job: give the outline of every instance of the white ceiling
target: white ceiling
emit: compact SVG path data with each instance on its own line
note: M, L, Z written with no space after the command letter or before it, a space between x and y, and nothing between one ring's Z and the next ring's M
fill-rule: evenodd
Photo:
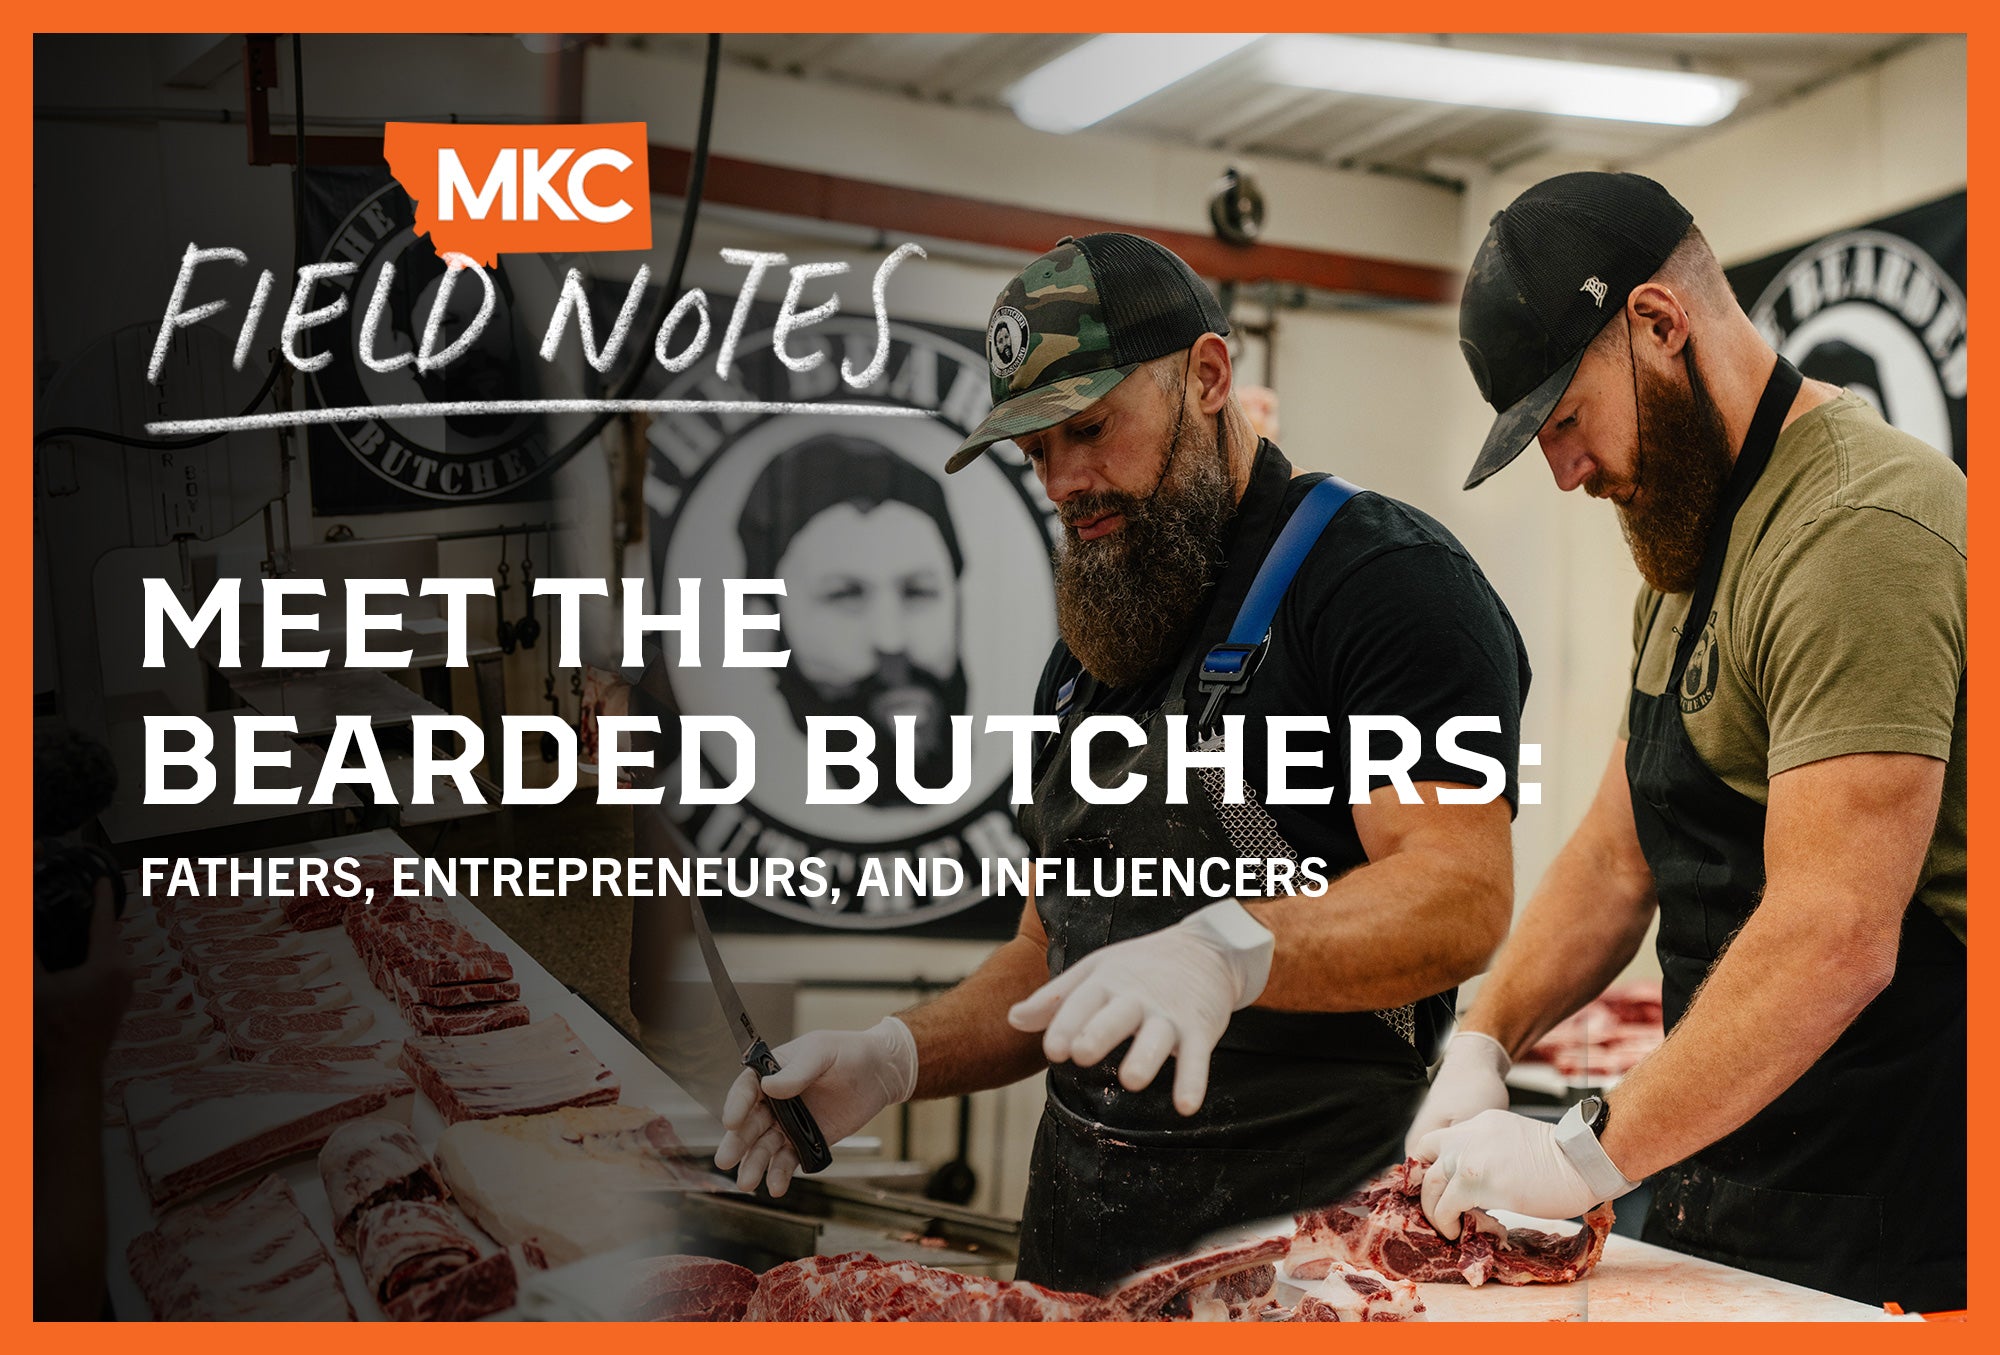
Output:
M1480 109L1292 88L1266 80L1252 46L1110 117L1100 127L1221 151L1375 170L1438 180L1459 180L1472 170L1505 170L1533 161L1623 166L1713 131ZM1088 35L816 34L727 36L724 60L782 74L876 89L921 101L1005 110L1004 91L1023 75L1086 39ZM1749 116L1925 38L1899 34L1544 35L1412 35L1370 35L1469 49L1726 75L1748 83L1749 92L1728 121ZM657 36L611 40L684 56L699 55L701 36Z

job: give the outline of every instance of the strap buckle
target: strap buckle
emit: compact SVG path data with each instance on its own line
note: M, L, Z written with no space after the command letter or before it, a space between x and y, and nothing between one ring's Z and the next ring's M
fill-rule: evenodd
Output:
M1255 644L1224 642L1211 648L1204 657L1199 668L1198 690L1209 694L1195 731L1198 736L1212 724L1223 700L1247 689L1252 677L1261 666L1268 647L1268 634Z

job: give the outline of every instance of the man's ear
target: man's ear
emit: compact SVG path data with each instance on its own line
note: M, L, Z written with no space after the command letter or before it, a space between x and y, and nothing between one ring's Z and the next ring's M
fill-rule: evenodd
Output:
M1634 344L1654 348L1662 358L1676 359L1690 336L1690 321L1686 307L1671 289L1657 282L1648 282L1635 289L1627 299L1627 312Z
M1233 389L1233 365L1226 340L1211 332L1200 337L1190 348L1189 386L1197 395L1199 408L1203 414L1213 416L1225 405Z

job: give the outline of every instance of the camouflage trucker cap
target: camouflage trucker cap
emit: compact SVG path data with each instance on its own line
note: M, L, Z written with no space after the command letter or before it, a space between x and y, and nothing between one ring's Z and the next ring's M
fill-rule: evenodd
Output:
M1100 400L1143 362L1190 348L1204 333L1229 334L1229 324L1213 293L1182 259L1161 245L1133 234L1107 232L1065 239L1026 267L1001 293L988 321L987 342L993 409L946 463L947 473L963 468L996 442L1058 424Z

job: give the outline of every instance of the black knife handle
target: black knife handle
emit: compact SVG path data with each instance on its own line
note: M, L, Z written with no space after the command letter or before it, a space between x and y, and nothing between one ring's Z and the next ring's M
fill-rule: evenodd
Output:
M811 1112L800 1098L779 1099L767 1096L766 1100L779 1126L798 1154L802 1171L809 1173L821 1171L831 1164L832 1156L828 1145ZM765 1042L758 1038L741 1060L762 1079L780 1071L780 1065Z

